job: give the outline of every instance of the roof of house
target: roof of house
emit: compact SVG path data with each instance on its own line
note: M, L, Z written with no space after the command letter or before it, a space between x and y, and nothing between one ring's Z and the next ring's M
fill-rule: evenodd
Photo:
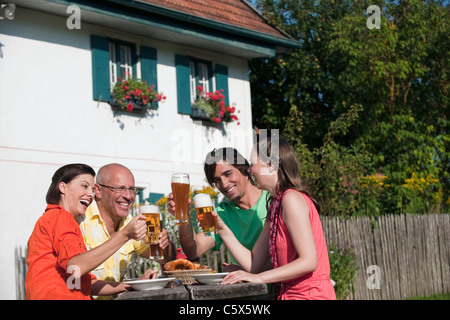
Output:
M68 17L67 9L69 5L77 5L81 10L81 17L82 23L86 22L159 40L168 41L192 47L200 48L247 58L272 56L301 46L300 42L268 23L258 11L245 0L88 0L32 0L12 0L19 6Z
M289 38L287 35L277 28L269 24L263 17L251 4L244 0L210 0L206 1L202 0L140 0L158 6L185 13L190 15L231 25L235 27L245 28L250 30L268 34L276 37Z

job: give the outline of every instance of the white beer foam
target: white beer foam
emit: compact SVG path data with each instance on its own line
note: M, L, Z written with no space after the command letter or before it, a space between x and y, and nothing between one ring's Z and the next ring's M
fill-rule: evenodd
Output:
M209 194L201 193L196 195L193 198L194 207L197 208L209 207L213 207L213 204L211 198Z
M159 207L160 206L154 205L143 205L139 207L139 211L141 214L146 213L159 213L161 217L161 213Z
M188 184L190 183L189 179L189 175L188 174L178 173L180 174L176 174L172 175L171 180L172 183L179 183Z

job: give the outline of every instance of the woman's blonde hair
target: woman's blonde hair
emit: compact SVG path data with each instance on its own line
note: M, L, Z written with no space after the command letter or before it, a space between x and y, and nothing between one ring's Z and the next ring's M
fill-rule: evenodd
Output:
M277 172L278 180L277 184L278 192L283 192L289 189L294 189L307 195L314 203L318 211L320 211L320 206L318 202L302 181L300 174L300 166L295 152L291 145L285 139L277 137L273 139L269 137L257 143L256 148L257 154L260 160L264 163L273 165Z

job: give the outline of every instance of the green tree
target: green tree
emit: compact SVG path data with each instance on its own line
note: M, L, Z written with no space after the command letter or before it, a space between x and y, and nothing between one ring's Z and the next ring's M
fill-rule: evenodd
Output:
M351 214L370 210L382 213L448 211L450 204L449 192L450 180L448 101L449 82L448 75L450 45L449 38L449 9L443 1L399 0L378 2L381 9L381 29L368 29L366 23L368 16L365 9L378 1L314 0L258 0L258 7L270 22L282 29L303 44L303 48L269 59L252 61L250 78L252 87L254 122L260 128L289 128L285 132L292 132L293 122L289 113L293 105L297 107L301 121L301 141L297 146L306 146L313 153L322 149L321 157L311 157L316 161L323 162L323 157L335 155L337 164L336 179L346 177L340 170L346 167L345 161L357 161L347 156L352 149L371 155L371 167L361 172L359 177L351 175L354 196L342 205ZM420 196L404 185L414 175L422 179L428 179L429 183ZM309 170L314 185L320 185L326 172ZM346 118L354 106L362 106L357 122ZM331 189L318 188L320 198L331 199ZM352 124L336 135L333 128L340 122ZM368 183L371 177L382 177L383 187ZM307 153L303 147L301 156Z

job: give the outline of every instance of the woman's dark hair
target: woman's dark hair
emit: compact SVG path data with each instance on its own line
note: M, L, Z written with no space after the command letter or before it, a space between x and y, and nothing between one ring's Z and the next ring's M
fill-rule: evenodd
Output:
M204 166L204 170L208 183L212 186L214 186L214 177L217 163L222 160L231 165L240 171L242 175L247 176L251 182L250 176L248 171L250 166L247 160L234 148L227 147L225 148L215 149L208 153L205 160Z
M95 171L89 166L85 164L75 163L77 164L69 164L62 167L57 170L53 175L51 184L47 192L46 199L47 204L51 204L58 205L60 202L61 193L59 187L60 182L68 183L73 180L77 176L83 174L89 174L95 177Z
M294 189L307 195L313 202L318 212L320 213L320 205L311 192L304 184L300 175L300 166L295 151L288 142L288 141L282 138L278 138L273 139L270 137L258 142L255 147L259 158L263 163L272 164L277 168L278 180L278 187L279 191L283 192L289 189Z

